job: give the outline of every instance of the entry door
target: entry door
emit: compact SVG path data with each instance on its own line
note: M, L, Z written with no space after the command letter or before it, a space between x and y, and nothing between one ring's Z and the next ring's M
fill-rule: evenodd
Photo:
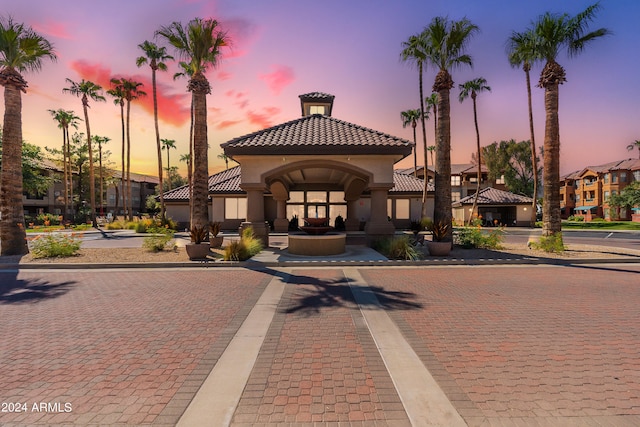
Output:
M327 209L326 205L322 204L311 204L307 205L307 217L310 218L327 218Z

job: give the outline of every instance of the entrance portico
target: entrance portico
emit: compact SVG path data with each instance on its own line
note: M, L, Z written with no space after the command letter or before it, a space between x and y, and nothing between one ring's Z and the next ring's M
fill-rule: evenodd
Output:
M268 241L268 231L265 226L265 194L271 194L276 204L276 217L273 223L275 232L287 231L291 219L309 217L328 217L332 223L338 215L343 217L347 231L358 230L362 222L366 222L365 231L370 237L391 235L396 230L387 217L388 192L394 185L393 165L411 153L413 142L332 118L329 114L332 110L333 96L316 92L300 96L303 114L302 118L235 139L223 144L224 153L242 166L240 187L247 193L247 217L243 227L251 225L257 235ZM370 192L369 210L364 213L363 192ZM321 114L308 114L313 111Z

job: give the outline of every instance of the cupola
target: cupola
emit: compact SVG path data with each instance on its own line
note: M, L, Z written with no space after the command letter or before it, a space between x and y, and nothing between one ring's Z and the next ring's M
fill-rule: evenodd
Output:
M319 92L311 92L303 95L299 95L301 106L302 115L303 117L316 114L331 116L333 103L335 96L330 94Z

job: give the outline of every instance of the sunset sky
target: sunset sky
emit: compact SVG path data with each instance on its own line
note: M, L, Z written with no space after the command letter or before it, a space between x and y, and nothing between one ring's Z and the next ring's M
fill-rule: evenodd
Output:
M329 0L318 2L295 0L116 0L109 2L69 0L1 0L3 14L33 27L53 44L59 61L45 64L38 74L25 73L29 88L23 99L23 138L40 146L59 147L62 141L61 132L47 110L63 108L82 116L81 99L62 93L66 78L90 80L108 89L110 77L131 77L145 84L148 98L132 103L132 171L154 175L157 170L149 67L136 68L135 59L143 53L137 46L145 40L152 40L159 27L177 21L185 23L195 17L218 19L233 41L231 48L225 48L220 67L207 73L213 92L207 97L211 174L223 168L220 144L233 138L300 117L299 94L316 91L335 94L333 117L412 140L411 128L402 129L400 111L419 107L417 70L400 60L401 43L424 28L434 16L467 17L481 29L468 48L475 66L451 72L456 86L452 91L452 162L468 163L476 144L471 101L459 104L457 85L473 78L484 77L493 91L478 95L478 118L482 145L506 139L529 140L524 71L511 68L505 55L505 43L512 30L523 31L532 21L546 11L576 14L592 3L584 0L548 0L526 1L488 0ZM602 8L591 28L608 27L614 34L596 41L579 56L568 59L564 51L557 60L565 68L568 80L560 89L561 174L587 166L637 156L637 152L626 151L626 146L640 137L639 31L640 3L636 0L601 0ZM158 74L161 137L176 140L177 150L171 150L171 166L179 165L179 156L188 153L190 95L186 91L186 79L173 80L177 64L171 61L168 72ZM115 167L119 168L121 133L119 109L108 95L105 103L90 102L91 133L111 138L108 147ZM541 146L544 135L543 89L533 88L536 140ZM424 77L425 95L429 95L436 71L428 68ZM433 145L433 121L428 121L428 144ZM541 68L541 64L532 69L532 80L536 84ZM411 167L413 158L406 158L397 167Z

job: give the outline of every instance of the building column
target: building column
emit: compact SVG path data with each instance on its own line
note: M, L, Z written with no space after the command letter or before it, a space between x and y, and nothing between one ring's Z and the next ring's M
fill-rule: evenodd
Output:
M277 217L274 221L274 232L287 232L288 230L289 222L286 216L286 199L276 199L277 205Z
M347 200L347 217L345 221L345 231L358 231L360 226L360 221L356 214L357 206L357 201L360 199L356 199L352 200Z
M370 186L369 187L371 194L371 202L370 221L366 223L365 230L368 240L372 241L376 238L393 236L395 228L392 222L388 220L387 213L387 205L388 191L394 184L388 185L380 184L382 185Z
M269 244L269 229L268 225L265 221L264 210L264 192L266 188L264 184L241 184L240 187L247 192L247 212L246 221L241 223L239 230L240 234L245 228L252 227L253 230L256 237L261 239L267 248Z

